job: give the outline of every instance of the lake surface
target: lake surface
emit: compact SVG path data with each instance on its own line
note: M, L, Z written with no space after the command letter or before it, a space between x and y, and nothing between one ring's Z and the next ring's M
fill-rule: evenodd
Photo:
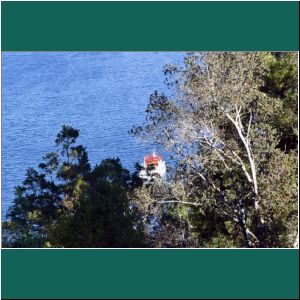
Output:
M20 184L25 176L26 169L31 166L36 167L46 153L53 151L55 145L54 140L62 125L67 124L80 130L80 137L77 141L87 147L90 161L93 166L108 157L120 157L123 165L132 171L134 162L143 160L145 154L152 151L153 144L146 144L132 137L128 133L133 124L141 124L145 119L145 111L150 94L155 90L166 91L164 84L163 67L166 63L182 63L185 53L173 52L19 52L3 52L2 57L2 219L5 219L7 208L11 205L14 195L14 187Z

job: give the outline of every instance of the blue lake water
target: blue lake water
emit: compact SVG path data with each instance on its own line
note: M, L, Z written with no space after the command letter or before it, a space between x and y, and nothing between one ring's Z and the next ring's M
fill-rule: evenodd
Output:
M7 209L11 204L14 196L14 186L20 184L25 176L26 169L30 166L36 167L44 154L54 150L56 135L64 123L80 129L80 137L77 141L87 147L91 164L93 165L108 157L120 157L124 166L132 170L134 162L143 160L143 155L152 150L153 144L143 143L127 134L133 124L141 124L145 119L145 111L150 94L155 90L165 91L164 78L162 70L165 63L179 63L183 61L184 53L174 52L22 52L3 52L2 57L2 219L4 219Z

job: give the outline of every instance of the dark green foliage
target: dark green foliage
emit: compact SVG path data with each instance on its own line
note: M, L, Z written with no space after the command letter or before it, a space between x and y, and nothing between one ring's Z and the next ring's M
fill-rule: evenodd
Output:
M156 186L142 187L133 194L144 213L161 214L171 210L174 219L180 219L180 214L174 215L179 204L192 208L182 222L188 222L192 228L189 233L195 236L189 245L208 246L213 247L294 247L298 243L297 220L298 216L297 185L298 103L298 78L297 53L242 52L193 52L187 54L182 66L167 65L164 71L167 86L171 91L167 94L155 92L150 96L145 123L140 126L134 126L131 132L135 136L148 140L153 139L174 154L178 163L174 176L169 176L169 183L154 182ZM160 240L170 241L170 231L165 230L165 236L159 236ZM177 232L178 238L185 230Z
M141 187L143 184L143 180L140 178L139 173L140 171L144 169L144 167L140 164L137 161L134 166L135 167L135 171L133 173L131 177L131 185L132 189L139 187Z
M61 247L141 247L143 238L142 227L136 211L130 207L126 192L130 178L129 173L126 169L123 169L119 159L106 159L96 166L92 172L87 176L87 181L77 181L75 190L77 199L71 214L65 214L59 220L53 231L51 232L49 241L52 246Z
M297 53L274 53L272 58L269 62L270 71L266 75L264 78L264 85L262 86L262 90L274 98L280 98L282 105L275 115L273 121L278 130L280 137L278 147L285 151L295 150L297 148L298 136L297 121L298 123L298 72Z
M119 159L108 159L104 160L92 170L90 166L85 148L81 145L76 145L76 140L79 135L79 131L71 127L64 125L56 140L57 151L48 154L43 157L43 162L39 164L39 171L29 168L22 186L16 187L14 203L7 214L8 220L3 223L3 244L7 247L141 247L143 243L143 230L137 210L130 204L127 194L130 187L130 173L122 167Z
M70 145L75 143L77 138L79 135L79 130L78 130L66 125L63 125L62 130L59 132L55 141L57 146L62 146L62 149L61 154L64 155L66 154L68 158L68 163L70 154L69 151Z

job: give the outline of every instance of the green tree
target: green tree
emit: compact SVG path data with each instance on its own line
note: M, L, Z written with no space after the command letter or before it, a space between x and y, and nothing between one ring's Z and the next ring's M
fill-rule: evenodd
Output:
M141 247L143 244L143 227L140 221L138 212L135 208L131 206L127 195L128 185L130 179L130 175L128 171L122 167L119 159L106 159L96 166L87 178L87 181L80 180L76 182L73 196L77 199L71 214L64 214L58 221L56 225L51 232L49 241L52 246L57 247Z
M108 159L103 161L92 170L90 166L86 149L81 145L77 145L76 141L79 135L79 131L69 126L64 125L56 138L56 151L45 155L37 170L31 168L27 169L26 177L22 185L16 187L14 203L9 210L7 220L3 224L3 244L7 247L140 247L143 243L143 229L137 209L131 205L127 194L130 188L131 177L128 171L122 167L119 159Z
M147 111L146 124L133 127L132 134L144 138L153 137L169 151L173 152L179 164L172 179L165 183L156 182L157 188L142 188L136 193L136 202L145 203L144 207L160 207L163 211L167 205L184 205L198 211L197 215L189 216L198 230L199 244L210 245L210 241L205 242L201 233L205 224L204 219L210 214L217 223L211 226L217 230L210 233L212 245L220 245L219 241L228 245L255 247L290 247L297 231L297 201L296 166L297 156L295 150L288 154L282 151L278 146L282 137L283 127L288 135L295 123L296 110L292 105L292 120L283 124L278 115L278 111L285 111L282 97L275 96L269 91L276 72L272 69L275 57L270 53L205 52L207 53L190 53L185 57L184 66L167 65L165 69L166 83L170 90L169 96L155 92L151 95ZM294 68L287 77L282 76L280 81L289 86L287 81L296 82ZM293 86L293 97L298 93ZM279 187L274 189L274 183Z
M15 196L13 205L10 208L7 215L8 220L3 223L3 242L6 247L41 247L47 241L47 232L52 223L58 216L62 208L62 203L63 195L61 187L55 183L54 175L57 167L56 155L53 153L45 156L46 162L39 165L43 172L39 172L30 167L27 171L26 177L22 185L15 188Z
M269 71L264 78L264 83L261 89L263 91L272 97L280 99L282 104L280 108L274 115L274 121L279 137L278 147L286 152L297 149L298 137L298 70L297 53L289 52L284 53L278 52L273 54L268 61Z

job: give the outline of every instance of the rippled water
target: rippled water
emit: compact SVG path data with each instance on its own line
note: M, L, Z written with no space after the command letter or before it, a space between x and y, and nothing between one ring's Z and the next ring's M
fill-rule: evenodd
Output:
M124 166L131 170L135 161L141 161L145 153L151 151L153 145L144 144L127 134L133 124L139 124L145 120L145 110L150 94L155 90L164 90L162 68L167 63L181 63L185 53L148 52L3 52L2 57L2 218L4 218L8 207L12 202L13 198L14 186L20 184L24 178L27 167L32 166L36 167L44 154L53 150L55 137L63 124L67 124L80 129L80 137L78 141L87 147L92 166L108 157L120 157Z

